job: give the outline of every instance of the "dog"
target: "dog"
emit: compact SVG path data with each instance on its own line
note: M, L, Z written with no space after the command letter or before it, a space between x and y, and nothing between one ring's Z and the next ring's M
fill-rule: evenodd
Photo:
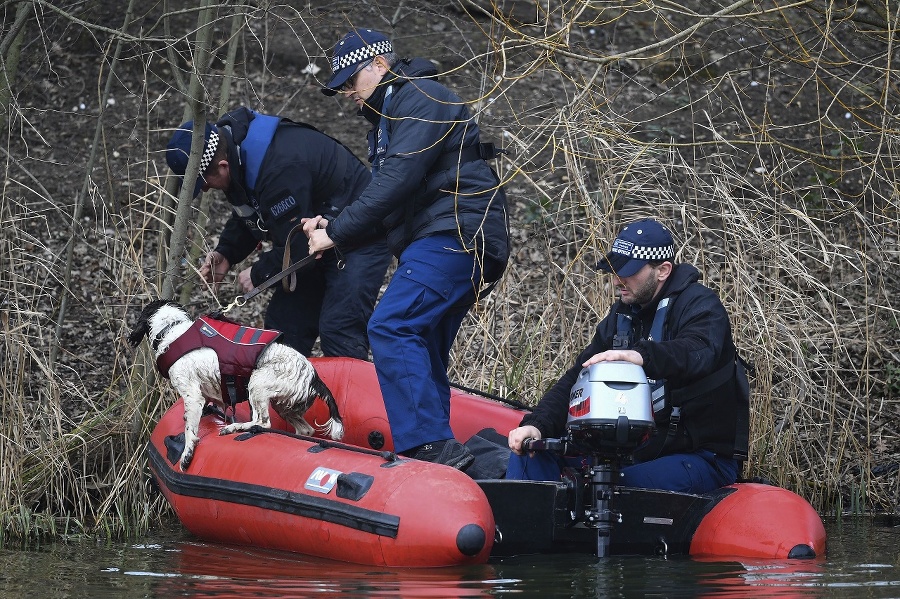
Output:
M222 428L219 434L224 435L246 430L256 425L268 428L270 424L269 404L301 435L312 435L316 430L301 417L311 406L316 397L322 398L328 407L330 417L322 427L324 433L336 441L343 437L344 428L334 396L318 375L313 366L304 355L287 345L274 341L267 344L258 356L246 383L252 414L251 422L231 424ZM185 443L180 459L181 470L185 471L189 466L199 439L198 434L199 422L206 403L210 400L225 408L227 404L219 355L212 347L189 349L168 366L167 372L174 389L184 399ZM147 337L159 369L164 354L178 339L196 324L178 303L167 300L155 300L144 307L127 340L134 349Z

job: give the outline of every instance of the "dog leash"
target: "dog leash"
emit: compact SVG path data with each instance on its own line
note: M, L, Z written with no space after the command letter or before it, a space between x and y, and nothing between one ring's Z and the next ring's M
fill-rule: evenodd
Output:
M294 235L302 230L303 224L299 223L291 229L286 238L282 266L283 270L265 281L244 295L238 297L217 314L223 315L235 306L240 307L246 304L246 302L274 284L282 280L285 292L293 292L296 287L296 277L293 273L313 263L316 258L317 254L308 255L295 263L291 264L291 242ZM336 246L334 249L338 257L337 266L341 271L344 267L344 260Z
M288 266L278 273L274 275L242 296L237 297L218 314L224 314L235 307L240 307L246 304L246 302L279 281L301 269L310 265L315 261L316 255L312 254Z

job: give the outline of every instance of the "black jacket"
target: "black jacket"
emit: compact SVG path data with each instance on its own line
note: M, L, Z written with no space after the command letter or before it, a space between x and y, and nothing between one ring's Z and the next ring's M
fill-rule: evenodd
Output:
M231 131L225 136L230 145L231 186L226 195L233 208L233 215L225 225L216 249L234 265L249 256L262 240L272 241L272 248L260 254L251 271L252 282L257 285L281 271L285 242L290 231L303 218L320 214L332 219L361 194L371 179L368 169L351 151L334 139L307 125L282 118L265 153L253 191L247 188L244 169L236 153L236 146L243 142L254 118L254 112L242 107L223 116L217 123L220 130ZM299 229L293 236L291 246L292 262L308 255L308 239ZM253 213L248 219L239 216L240 206L251 206Z
M643 355L645 375L652 379L666 379L667 407L654 414L657 430L654 438L641 452L641 457L647 459L661 455L704 448L726 456L745 454L749 416L747 398L738 379L745 376L737 371L723 384L685 402L682 408L682 434L675 442L666 444L664 450L660 452L669 429L671 402L680 403L679 393L698 381L734 364L737 357L727 312L716 294L698 282L700 274L691 264L678 264L675 268L654 302L642 308L633 325L634 349ZM618 300L597 327L591 343L577 358L575 363L543 397L532 413L524 417L521 424L535 425L545 438L562 437L567 421L569 395L585 360L597 353L611 349L617 326L617 311L624 306ZM658 302L664 297L671 297L663 341L647 341Z
M370 135L370 161L374 160L379 124L383 112L389 138L386 153L377 174L358 200L327 226L329 236L339 248L381 224L386 230L388 245L395 256L399 256L410 242L437 233L459 234L463 245L495 260L499 272L485 273L486 280L498 279L509 257L508 221L505 194L494 172L488 163L480 159L446 167L445 157L459 152L461 147L474 147L480 142L479 129L462 100L434 79L437 71L429 60L416 59L397 63L377 89L362 113L374 124ZM384 96L390 87L386 111Z

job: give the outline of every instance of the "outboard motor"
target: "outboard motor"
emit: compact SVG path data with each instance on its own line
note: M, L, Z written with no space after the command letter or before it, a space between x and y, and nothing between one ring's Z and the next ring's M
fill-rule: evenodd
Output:
M641 366L626 361L613 361L594 364L582 370L570 394L567 427L572 444L581 452L610 459L631 453L654 427L651 393L647 378Z
M654 428L651 392L647 378L641 366L626 361L613 361L594 364L582 370L570 394L567 428L567 443L570 449L593 457L592 465L585 474L593 496L593 503L585 512L586 523L598 530L597 557L604 557L609 554L610 534L614 522L621 522L621 515L612 513L608 507L612 494L612 482L623 458L632 453Z

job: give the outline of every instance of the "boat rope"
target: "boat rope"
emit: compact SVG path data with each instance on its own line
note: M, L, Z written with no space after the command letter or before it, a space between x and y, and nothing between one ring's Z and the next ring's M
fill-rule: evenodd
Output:
M477 395L497 401L511 406L520 409L531 411L534 408L516 400L510 399L491 393L471 388L455 383L451 383L451 386L465 392Z
M235 438L242 440L258 434L267 433L276 434L314 443L322 449L336 448L379 457L388 462L395 462L402 458L394 452L388 451L380 451L311 436L302 435L281 430L254 425L244 433Z
M216 416L220 419L227 424L229 424L235 421L233 415L231 417L217 405L212 403L207 403L204 407L202 414L203 416L211 414ZM233 411L233 405L232 407L232 413Z

